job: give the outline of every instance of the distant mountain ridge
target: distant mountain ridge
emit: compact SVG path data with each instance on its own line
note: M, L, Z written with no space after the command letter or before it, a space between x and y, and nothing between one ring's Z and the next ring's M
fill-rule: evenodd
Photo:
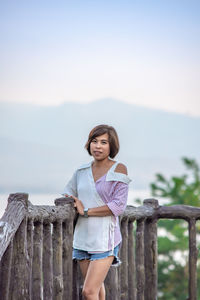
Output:
M0 192L12 192L18 190L41 192L59 192L76 167L80 164L91 160L84 148L89 132L95 125L103 123L113 125L116 129L119 135L121 147L120 152L116 159L122 161L127 164L130 176L134 179L131 187L144 189L148 188L149 182L153 179L156 172L161 172L167 175L182 171L180 156L199 158L200 141L199 137L200 125L200 118L188 116L151 109L129 104L111 99L103 99L86 104L67 102L57 106L49 106L45 107L26 104L0 103L0 186Z

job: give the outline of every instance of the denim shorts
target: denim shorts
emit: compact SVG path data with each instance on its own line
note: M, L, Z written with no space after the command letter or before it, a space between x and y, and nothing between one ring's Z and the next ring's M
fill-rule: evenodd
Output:
M118 252L119 252L120 245L117 245L114 249L113 253L112 250L104 252L98 253L91 253L87 251L77 249L73 248L73 259L80 260L88 260L92 261L105 258L110 256L114 256L113 263L112 261L112 266L117 266L121 264L121 262L118 256Z

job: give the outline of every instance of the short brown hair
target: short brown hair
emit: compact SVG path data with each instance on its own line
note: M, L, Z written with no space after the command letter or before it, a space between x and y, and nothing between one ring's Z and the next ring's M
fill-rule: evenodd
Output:
M95 138L104 134L107 133L109 137L110 152L109 156L111 157L109 158L114 158L117 154L119 151L119 141L117 133L114 127L107 125L101 124L103 125L99 125L93 128L89 134L87 143L86 143L85 147L89 154L90 155L91 155L90 148L91 141Z

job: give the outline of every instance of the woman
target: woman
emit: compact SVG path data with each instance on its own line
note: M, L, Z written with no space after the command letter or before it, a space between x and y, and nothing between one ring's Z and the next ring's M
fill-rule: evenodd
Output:
M105 295L104 280L111 265L118 265L120 262L118 256L119 247L122 239L120 231L118 216L123 213L126 207L128 192L128 184L131 181L127 175L127 169L125 165L113 160L119 150L119 142L117 134L115 130L112 126L104 125L97 125L90 133L85 147L90 155L93 156L93 161L78 168L71 179L65 187L63 195L70 196L74 199L74 205L79 215L75 228L73 244L73 259L76 259L79 263L82 274L84 278L83 294L86 300L105 300Z

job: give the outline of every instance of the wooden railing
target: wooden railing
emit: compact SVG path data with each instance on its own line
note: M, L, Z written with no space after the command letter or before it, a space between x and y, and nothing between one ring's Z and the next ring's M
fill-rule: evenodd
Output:
M0 300L77 300L82 299L81 293L82 279L79 268L76 262L72 262L72 244L74 223L76 222L76 215L72 203L66 198L55 199L55 206L33 206L28 200L28 194L17 193L9 196L7 208L0 222ZM111 267L105 281L107 300L157 300L157 221L162 218L171 219L183 219L189 223L189 268L188 299L197 300L197 270L196 221L200 219L200 208L179 205L166 207L159 205L157 199L146 199L140 207L128 206L126 210L120 219L123 240L120 252L122 263L118 268Z

